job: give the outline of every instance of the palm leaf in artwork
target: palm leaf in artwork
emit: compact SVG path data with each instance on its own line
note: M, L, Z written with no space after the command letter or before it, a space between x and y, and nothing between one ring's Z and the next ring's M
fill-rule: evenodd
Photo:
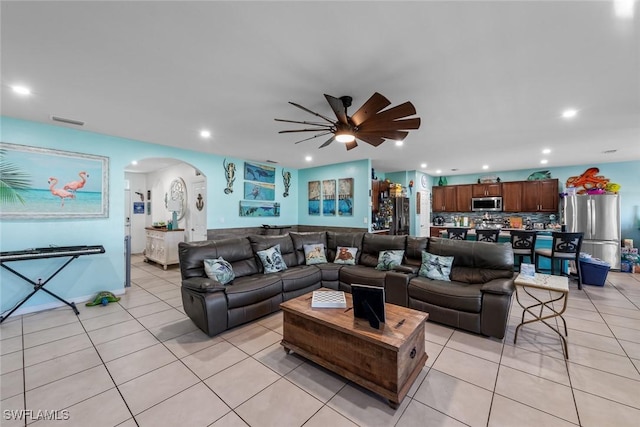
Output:
M12 163L5 161L6 150L0 148L0 204L7 204L19 202L24 204L25 202L19 192L30 188L31 182L30 175L20 169Z

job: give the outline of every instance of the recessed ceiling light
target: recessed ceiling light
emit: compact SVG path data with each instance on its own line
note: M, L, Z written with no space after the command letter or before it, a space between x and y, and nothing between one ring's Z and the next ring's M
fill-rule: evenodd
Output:
M550 149L546 148L548 149L543 149L542 152L544 154L549 154L551 153L551 149Z
M482 169L485 170L489 169L489 166L488 165L484 165L483 164Z
M436 171L437 174L441 174L443 172L439 169L437 170Z
M401 140L396 140L395 143L396 146L403 146L403 141Z
M137 165L138 163L138 161L134 160L130 163L133 165Z
M427 163L421 163L420 167L423 169L427 167Z
M542 164L547 164L548 162L548 160L547 159L543 159L539 162Z
M567 109L562 112L562 117L566 119L568 119L573 118L577 116L578 111L574 109Z
M31 90L28 87L17 85L13 86L11 86L12 90L16 93L22 95L29 95L31 94Z
M312 156L307 156L306 155L305 160L308 162L312 161Z
M211 132L207 130L201 130L200 132L200 136L203 138L207 138L211 137Z
M614 0L614 9L616 17L621 18L632 18L634 15L634 0Z

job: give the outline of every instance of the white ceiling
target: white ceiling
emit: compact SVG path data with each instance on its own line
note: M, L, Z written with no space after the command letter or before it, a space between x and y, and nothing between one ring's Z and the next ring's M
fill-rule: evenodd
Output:
M425 171L435 176L438 168L445 175L483 173L483 163L497 171L546 167L539 162L546 156L549 167L581 164L640 160L640 10L630 20L615 17L611 1L544 2L540 1L286 2L60 2L1 1L2 114L50 124L50 114L85 121L84 130L262 162L272 160L285 167L302 168L370 157L377 171L419 170L422 162L429 164ZM411 131L402 148L388 141L376 149L363 143L348 153L339 142L318 150L325 138L293 144L309 134L277 134L290 127L273 119L312 120L316 118L286 103L292 100L324 115L333 116L322 94L353 96L352 113L377 90L395 105L411 100L423 122L419 130ZM14 84L28 85L34 93L23 98L7 89ZM567 122L559 116L569 106L580 111L576 118ZM203 127L212 131L212 138L204 141L198 134ZM541 155L542 148L552 148L551 156ZM304 162L305 155L313 156L312 163Z

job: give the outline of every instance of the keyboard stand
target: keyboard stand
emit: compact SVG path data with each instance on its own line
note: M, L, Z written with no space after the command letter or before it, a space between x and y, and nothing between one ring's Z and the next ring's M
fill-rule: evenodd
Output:
M54 293L44 288L47 283L61 271L75 259L81 255L72 255L70 259L69 259L43 282L42 279L38 279L38 282L33 281L5 264L6 261L1 263L1 266L32 285L34 290L26 297L5 316L0 316L0 324L27 301L37 292L41 290L52 296L72 308L76 315L79 315L79 311L76 307L74 302L68 302Z

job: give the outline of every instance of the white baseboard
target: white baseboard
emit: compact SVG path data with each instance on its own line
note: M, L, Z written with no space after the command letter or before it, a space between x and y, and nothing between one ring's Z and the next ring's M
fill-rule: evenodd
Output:
M21 308L12 313L11 316L15 316L33 313L52 309L62 307L66 307L66 304L63 303L56 300L54 302ZM83 303L92 300L96 297L97 293L92 294L84 296L80 296L75 298L67 299L68 302L74 302L78 307L79 303ZM126 291L124 287L119 289L114 290L110 290L113 294L118 295L124 295Z

